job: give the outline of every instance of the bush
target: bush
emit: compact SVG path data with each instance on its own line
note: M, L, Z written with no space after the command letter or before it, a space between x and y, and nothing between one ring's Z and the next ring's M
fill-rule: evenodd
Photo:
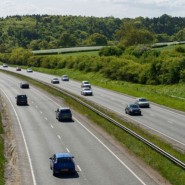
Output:
M105 47L101 48L99 52L99 56L121 56L123 52L124 51L120 48L115 46L108 46L110 47Z

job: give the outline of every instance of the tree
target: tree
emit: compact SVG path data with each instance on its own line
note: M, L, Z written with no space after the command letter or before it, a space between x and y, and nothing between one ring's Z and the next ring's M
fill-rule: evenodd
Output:
M176 40L180 41L184 41L185 39L185 28L181 30L176 34L175 35Z
M141 44L145 44L152 43L154 40L154 34L143 28L138 28L138 24L134 24L130 22L126 22L122 27L117 33L118 39L119 37L121 44L122 42L125 46L129 46Z
M85 42L87 45L103 46L107 45L107 40L106 36L103 35L98 33L93 33L95 34L90 35Z

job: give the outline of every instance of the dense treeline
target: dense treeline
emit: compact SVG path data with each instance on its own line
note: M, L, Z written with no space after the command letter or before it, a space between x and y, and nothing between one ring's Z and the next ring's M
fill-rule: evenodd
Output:
M46 49L65 47L85 46L104 45L115 45L115 43L120 43L127 46L131 45L155 42L162 42L178 40L185 40L185 18L179 17L172 17L166 14L156 18L146 18L140 17L133 19L125 18L121 19L112 17L99 18L95 17L73 16L62 16L40 15L11 16L4 18L0 18L0 52L10 52L14 48L21 47L33 50Z
M174 50L170 51L153 49L144 45L138 45L129 47L124 50L120 48L110 47L108 51L113 53L116 56L105 56L108 48L104 48L98 53L103 56L80 56L62 57L61 55L55 56L36 56L32 55L30 51L20 48L13 50L11 54L0 54L0 61L5 62L16 65L22 65L48 68L53 69L67 68L87 72L97 72L102 74L109 79L114 80L120 80L127 81L135 83L148 84L173 84L181 82L185 82L185 46L176 46ZM120 56L120 50L123 53Z

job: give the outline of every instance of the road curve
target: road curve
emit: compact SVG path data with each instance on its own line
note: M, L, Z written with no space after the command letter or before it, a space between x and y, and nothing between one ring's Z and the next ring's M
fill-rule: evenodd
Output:
M0 74L0 94L7 100L10 112L10 116L12 121L15 133L21 173L21 178L22 184L30 185L32 184L37 185L53 185L64 184L72 185L76 184L87 185L113 185L121 185L125 184L130 185L157 185L156 178L155 180L135 162L132 161L115 146L110 143L99 133L89 128L84 120L82 121L78 120L74 115L73 122L58 122L55 117L55 111L58 106L64 106L62 102L60 104L52 98L32 86L30 89L20 89L19 85L20 81L14 77L1 73ZM52 176L52 172L49 168L49 157L56 152L71 152L75 157L77 175L72 177L58 178ZM15 96L18 94L27 94L29 106L17 106L15 102Z
M179 146L183 149L185 149L185 126L184 122L185 118L185 113L178 112L174 110L168 109L164 107L156 105L151 103L151 108L147 109L142 109L142 116L130 116L125 114L124 109L126 105L131 102L134 102L134 98L127 96L123 94L97 87L92 85L94 96L90 97L83 97L85 98L107 108L108 109L117 113L127 118L132 121L132 120L149 129L160 135L164 136L166 138ZM57 86L79 95L81 91L80 82L71 80L68 82L62 82ZM57 77L55 76L41 73L37 72L29 73L22 69L21 74L28 76L34 79L38 79L50 83L52 78ZM15 68L8 67L4 70L9 70L15 72Z

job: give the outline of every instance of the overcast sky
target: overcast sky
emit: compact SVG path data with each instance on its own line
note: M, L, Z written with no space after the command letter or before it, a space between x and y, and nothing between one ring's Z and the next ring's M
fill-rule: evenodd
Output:
M139 16L152 18L153 17L159 17L164 14L167 14L173 16L181 17L185 17L185 0L0 0L0 17L4 17L12 15L25 15L38 14L61 15L77 15L88 16L103 17L107 17L111 16L119 18L123 18L127 17L132 18L139 17Z

